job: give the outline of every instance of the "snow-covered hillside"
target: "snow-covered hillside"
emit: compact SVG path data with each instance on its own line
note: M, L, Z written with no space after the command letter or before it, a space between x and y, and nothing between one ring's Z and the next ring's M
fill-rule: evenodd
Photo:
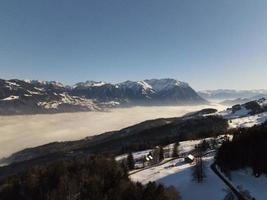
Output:
M204 161L206 177L203 183L200 184L193 181L192 174L192 168L194 164L185 163L184 158L179 158L172 160L168 159L168 158L162 161L163 164L158 164L160 165L150 167L140 171L134 171L130 177L133 181L140 182L145 184L151 181L155 181L159 183L163 184L167 186L175 186L180 193L183 200L206 199L222 199L226 195L225 190L225 186L222 181L218 178L210 168L210 166L213 161L213 155L204 157ZM180 142L178 153L179 151L180 155L187 154L192 151L195 147L195 145L199 144L202 140L194 140L192 141L188 141ZM152 150L146 150L148 151L137 152L133 154L136 159L149 153ZM169 144L171 145L167 145L168 148L172 148L174 144ZM118 159L125 158L125 156L123 156ZM209 138L206 139L209 140Z
M251 101L247 103L239 105L239 104L227 109L227 110L215 113L215 115L219 115L228 120L229 126L229 128L240 128L238 127L246 128L251 127L255 125L259 125L265 123L267 120L267 99L263 98L262 98L255 101Z
M167 186L175 186L178 191L179 191L181 195L183 200L208 199L223 199L226 194L224 190L226 187L223 182L219 179L209 167L213 160L213 157L206 157L204 160L206 171L206 177L203 183L197 183L192 180L192 169L193 165L184 163L182 159L177 159L160 166L150 168L132 175L130 178L134 181L138 181L142 183L147 183L150 181L155 181L163 184Z
M246 128L253 127L253 126L262 124L267 121L267 112L264 112L262 113L250 116L233 119L229 121L229 127L232 128L237 128L241 127L242 128Z

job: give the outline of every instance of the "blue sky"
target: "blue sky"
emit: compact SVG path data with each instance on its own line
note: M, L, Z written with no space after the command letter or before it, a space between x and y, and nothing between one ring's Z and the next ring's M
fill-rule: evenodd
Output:
M158 78L169 77L188 82L196 89L213 89L220 88L253 89L267 88L267 19L267 0L261 0L44 0L1 0L0 5L0 78L7 78L57 80L67 84L88 80L102 80L110 82L117 82L125 80L141 80L147 78Z

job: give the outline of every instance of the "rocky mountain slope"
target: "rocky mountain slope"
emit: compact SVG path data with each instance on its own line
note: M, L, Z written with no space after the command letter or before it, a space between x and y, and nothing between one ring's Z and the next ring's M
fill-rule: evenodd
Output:
M100 102L109 102L111 101L116 102L119 104L149 105L154 104L180 104L201 103L205 103L205 100L198 95L187 83L182 82L172 79L149 79L151 80L135 81L126 81L121 83L115 84L100 82L88 81L84 83L79 83L74 86L70 93L73 95L80 96L92 99L96 99Z
M155 79L133 82L135 81L128 81L116 84L101 82L89 81L82 83L78 83L73 86L65 86L58 82L38 81L6 80L0 80L0 114L24 114L49 113L83 111L97 111L109 107L124 106L147 105L163 105L170 104L174 105L189 104L197 104L206 103L206 101L197 94L188 84L172 79Z
M101 109L93 100L82 98L69 95L65 87L58 85L54 82L47 82L43 83L37 82L29 82L18 80L0 80L0 114L4 115L13 114L24 114L47 113L65 112L84 111L96 111Z

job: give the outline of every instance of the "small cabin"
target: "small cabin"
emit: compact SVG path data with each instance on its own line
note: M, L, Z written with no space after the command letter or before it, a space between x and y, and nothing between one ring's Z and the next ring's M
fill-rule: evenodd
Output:
M150 161L154 159L153 158L151 155L148 155L145 157L146 161Z
M184 161L187 163L192 163L194 161L195 157L191 154L188 155L188 156L184 158Z

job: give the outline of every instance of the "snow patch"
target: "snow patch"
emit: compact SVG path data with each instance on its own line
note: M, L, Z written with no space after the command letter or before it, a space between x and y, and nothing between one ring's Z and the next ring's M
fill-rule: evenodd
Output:
M138 81L137 83L141 85L142 86L144 90L151 90L152 88L153 87L144 81Z
M9 81L4 81L11 86L14 86L18 87L21 86L17 84L17 83Z
M33 91L27 90L27 92L33 95L41 95L41 93Z
M108 84L106 82L100 81L86 81L85 83L81 83L83 82L75 84L72 88L75 88L80 86L85 87L98 87Z
M33 88L39 91L43 91L41 92L46 91L42 88L35 87Z
M19 99L19 96L14 96L12 95L6 98L2 99L2 101L9 101Z

